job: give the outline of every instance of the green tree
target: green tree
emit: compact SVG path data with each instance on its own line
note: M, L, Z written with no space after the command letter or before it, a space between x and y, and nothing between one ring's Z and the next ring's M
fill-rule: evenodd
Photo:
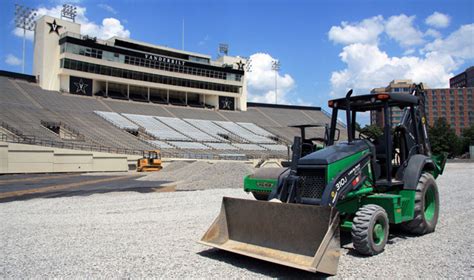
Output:
M474 124L473 124L468 128L464 129L462 133L462 152L464 153L469 151L469 146L474 145Z
M450 127L445 118L440 118L435 121L433 126L429 128L429 137L431 145L432 151L435 154L439 154L447 152L450 157L454 157L462 153L462 145L461 140L456 134L454 129Z
M383 131L382 128L376 125L366 125L364 128L360 129L360 133L361 133L372 139L376 139L382 135L383 135Z

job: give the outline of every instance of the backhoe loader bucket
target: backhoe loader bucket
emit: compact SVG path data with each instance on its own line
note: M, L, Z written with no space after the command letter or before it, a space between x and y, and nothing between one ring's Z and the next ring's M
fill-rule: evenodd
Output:
M339 216L336 209L326 206L319 206L258 201L224 197L220 213L208 230L201 239L200 243L205 245L271 262L312 272L320 272L335 275L337 271L338 262L340 254L339 225Z

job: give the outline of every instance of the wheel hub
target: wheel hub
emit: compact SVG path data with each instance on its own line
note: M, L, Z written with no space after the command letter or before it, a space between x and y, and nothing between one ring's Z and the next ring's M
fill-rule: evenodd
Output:
M378 245L381 244L384 239L385 235L384 228L382 224L378 223L376 224L375 225L373 231L374 235L373 233L374 239L374 243Z
M424 212L425 220L430 221L433 219L435 212L436 209L435 196L434 188L430 186L427 190L424 197Z

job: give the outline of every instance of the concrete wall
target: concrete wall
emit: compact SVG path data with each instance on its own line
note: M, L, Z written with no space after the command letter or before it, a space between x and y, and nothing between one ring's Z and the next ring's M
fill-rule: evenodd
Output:
M137 159L141 156L115 154L54 148L22 144L0 142L0 174L13 173L43 173L66 172L99 172L128 171L130 164L135 164Z

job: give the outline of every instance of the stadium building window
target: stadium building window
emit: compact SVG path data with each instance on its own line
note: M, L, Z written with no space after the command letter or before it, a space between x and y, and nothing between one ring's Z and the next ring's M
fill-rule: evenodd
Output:
M226 80L230 80L241 81L241 74L228 74L221 71L209 70L188 66L178 65L170 63L143 58L126 55L121 55L119 54L92 48L85 47L69 43L65 43L61 45L61 51L105 60L110 61L119 62L132 65L180 73ZM205 64L209 64L209 60L207 59L191 56L189 60Z
M118 77L136 80L147 81L153 78L153 82L158 83L187 87L205 89L216 91L239 93L239 87L235 86L189 80L184 79L153 74L149 74L145 75L145 73L141 72L118 68L95 64L68 59L63 59L65 61L60 63L64 68L74 70Z

